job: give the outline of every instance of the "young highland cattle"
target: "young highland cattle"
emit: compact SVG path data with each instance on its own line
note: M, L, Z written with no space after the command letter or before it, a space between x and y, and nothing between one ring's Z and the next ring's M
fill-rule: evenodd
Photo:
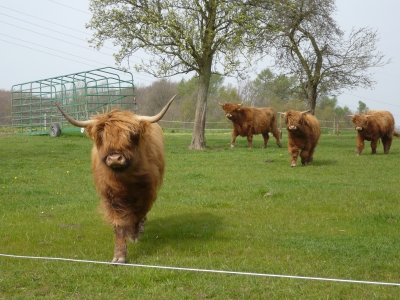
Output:
M376 154L377 143L381 138L384 149L384 153L388 155L392 142L393 136L400 137L400 134L394 131L395 125L393 116L390 112L381 110L371 110L364 113L366 114L356 114L351 116L351 121L353 122L358 133L357 138L357 151L356 155L359 156L362 152L364 148L364 140L371 141L372 154Z
M231 143L231 148L235 147L235 141L237 136L247 137L248 147L252 148L253 134L262 134L264 141L263 148L266 148L269 138L269 132L272 132L278 146L282 147L280 140L280 135L277 127L275 110L271 107L260 108L252 107L245 107L241 104L231 103L220 104L225 113L227 118L233 122L233 129Z
M321 132L319 122L315 116L308 114L309 111L302 112L293 110L290 110L285 113L285 121L288 134L288 152L291 157L291 166L295 167L297 163L297 159L300 151L301 161L302 165L307 165L313 161L313 157Z
M103 114L97 115L86 121L77 121L67 114L56 104L63 115L74 126L86 128L87 136L93 139L94 143L91 156L92 160L92 168L95 185L101 199L101 204L106 218L114 228L115 244L113 263L125 263L127 251L126 239L137 242L141 233L143 233L147 214L156 199L158 190L162 184L165 166L164 147L164 139L162 129L157 123L164 115L175 97L175 95L158 114L152 117L137 115L129 111L112 110Z

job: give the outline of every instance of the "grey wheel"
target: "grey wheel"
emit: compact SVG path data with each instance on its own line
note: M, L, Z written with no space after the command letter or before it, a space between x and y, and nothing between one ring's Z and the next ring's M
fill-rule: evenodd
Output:
M50 136L52 137L56 137L60 136L61 132L61 129L59 124L57 123L52 123L50 126Z

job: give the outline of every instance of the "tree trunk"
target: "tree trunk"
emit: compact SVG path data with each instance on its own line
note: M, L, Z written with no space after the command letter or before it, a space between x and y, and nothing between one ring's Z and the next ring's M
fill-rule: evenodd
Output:
M307 91L307 109L311 110L312 115L315 115L316 102L317 98L317 87L312 85L313 84L308 84Z
M194 125L191 143L188 149L195 150L202 150L206 149L205 131L206 115L206 111L208 91L210 82L211 72L211 63L203 73L199 75L199 81L198 92Z

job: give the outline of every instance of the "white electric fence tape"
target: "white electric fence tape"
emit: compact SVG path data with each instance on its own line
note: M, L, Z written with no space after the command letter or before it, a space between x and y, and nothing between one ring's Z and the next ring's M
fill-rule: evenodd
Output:
M269 277L282 278L297 279L310 280L325 281L338 282L353 283L366 284L383 285L392 286L400 286L400 283L380 282L357 280L338 279L332 278L311 277L305 276L282 275L244 272L217 270L202 269L192 268L172 267L166 266L144 265L140 264L118 264L109 262L82 260L64 258L48 257L27 256L0 254L0 256L5 257L19 258L30 259L49 260L64 261L73 262L88 263L110 265L115 265L129 267L133 267L150 268L159 269L174 270L196 272L214 273L225 274L241 275L252 276Z

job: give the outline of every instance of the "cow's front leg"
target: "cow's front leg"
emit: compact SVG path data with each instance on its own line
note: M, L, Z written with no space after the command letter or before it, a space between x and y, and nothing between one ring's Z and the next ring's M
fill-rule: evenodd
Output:
M297 164L297 158L299 154L299 149L295 148L291 148L289 151L289 155L291 156L291 167L295 167Z
M238 136L238 133L235 131L232 132L232 137L230 145L231 148L234 148L235 144L236 137Z
M253 135L251 134L250 133L247 137L248 144L248 148L252 148L252 145Z
M313 161L313 156L315 151L315 147L313 147L309 150L308 157L308 163L312 163Z
M115 239L115 243L114 256L112 262L113 263L125 263L126 261L127 250L126 239L126 232L125 228L117 226L116 225L114 229Z
M361 154L364 148L364 139L359 136L358 135L357 142L357 151L356 156L362 155Z
M309 161L309 150L302 150L300 154L302 166L303 165L305 166L308 165Z
M127 229L126 235L130 242L135 242L133 243L139 242L140 238L140 235L144 233L145 226L145 222L147 219L146 215L141 221L136 223L128 230Z
M376 153L376 151L378 140L373 140L371 141L371 145L372 153L370 154L375 155Z

